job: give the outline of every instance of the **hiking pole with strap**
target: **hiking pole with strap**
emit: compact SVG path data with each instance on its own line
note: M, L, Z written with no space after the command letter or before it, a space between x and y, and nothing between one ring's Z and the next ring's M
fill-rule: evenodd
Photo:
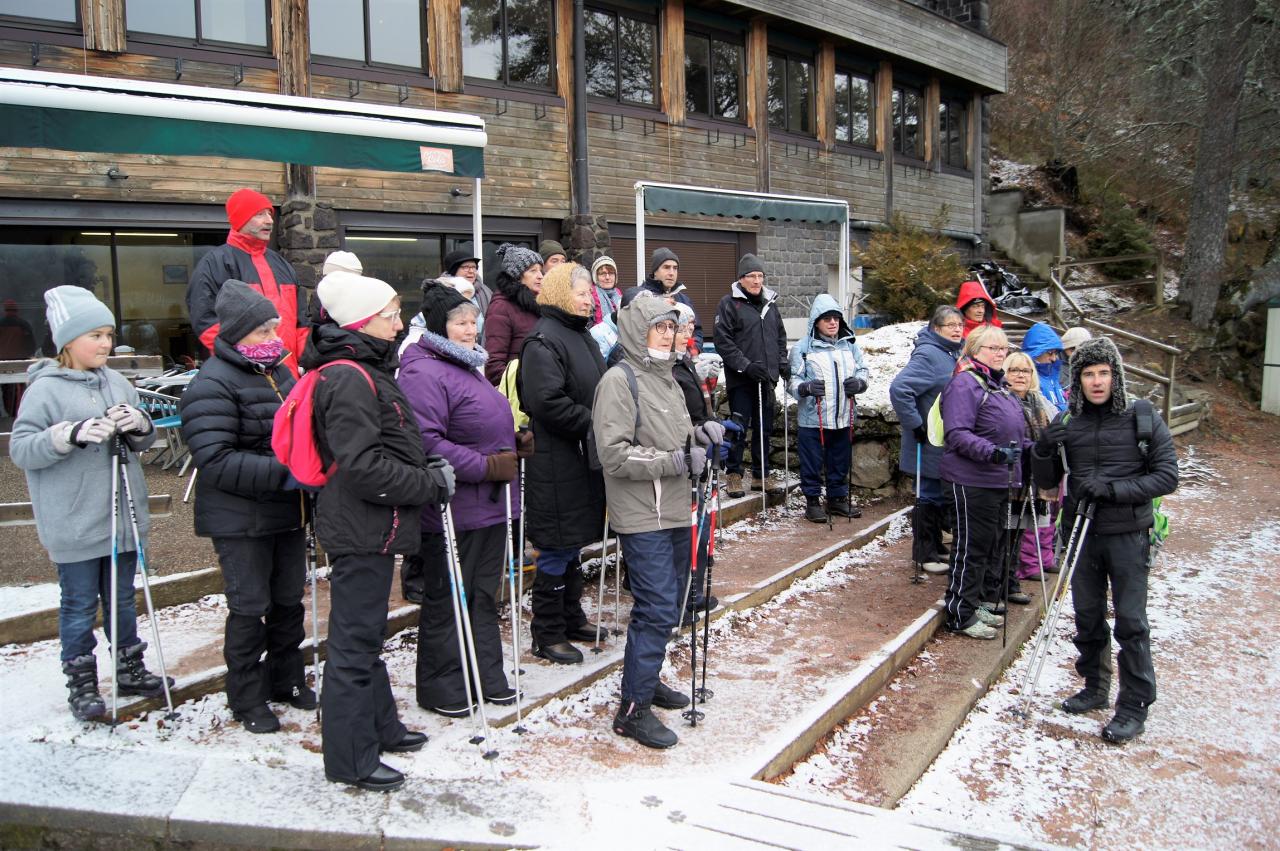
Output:
M1004 611L1002 629L1002 647L1007 645L1007 631L1009 616L1008 591L1010 571L1010 563L1013 553L1012 542L1016 540L1020 518L1013 518L1013 508L1015 501L1021 501L1021 492L1014 496L1014 469L1017 461L1009 459L1007 463L1008 471L1008 483L1006 492L1004 529L1006 544L1003 562L999 601ZM1017 442L1011 441L1008 448L1013 459L1017 450Z
M1040 516L1037 511L1037 500L1034 496L1035 492L1033 488L1029 494L1029 498L1034 540L1039 576L1039 580L1042 592L1042 607L1044 615L1048 615L1048 594L1045 576L1041 537L1041 529ZM1048 518L1048 507L1046 503L1046 520L1045 527L1049 527Z
M601 543L600 569L598 594L596 632L592 652L597 654L603 651L600 645L601 639L605 588L608 570L608 542L609 526L608 511L606 507Z
M691 485L691 559L684 600L677 614L678 626L683 623L693 578L696 568L696 554L700 529L699 520L699 471L695 471L692 464L692 435L686 437L685 458ZM690 664L691 668L690 707L681 714L693 727L704 714L696 708L697 659L697 631L695 620L690 629Z
M451 507L446 503L442 510L442 515L452 592L451 596L454 611L459 650L459 660L473 733L470 744L481 744L489 738L489 731L470 621ZM496 750L483 751L483 759L490 760L498 755ZM479 717L479 728L475 725Z
M137 510L128 476L129 457L127 445L123 436L116 434L115 447L117 454L119 475L129 516L130 526L136 548L137 568L141 576L144 594L156 655L159 672L168 711L165 717L170 720L176 717L167 673L150 585L150 580L137 515ZM112 648L113 656L119 652L113 640Z
M762 519L767 510L767 483L766 479L767 469L767 454L765 448L764 417L763 419L764 407L763 383L759 383L757 387L758 391L758 409L757 430L759 439L760 451L759 467L760 473L760 482L762 498Z
M506 534L506 545L508 584L511 596L511 641L515 688L516 725L512 730L521 735L528 731L522 724L522 695L520 683L521 669L521 660L519 635L522 624L522 618L519 611L519 600L516 596L516 563L512 536L513 516L511 483L507 481L505 486Z
M916 472L915 493L916 499L913 511L914 530L918 530L922 528L924 521L920 514L922 484L921 486L922 464L922 448L918 440L916 446ZM913 559L915 570L912 580L912 584L920 584L925 581L927 577L924 571L922 562ZM918 531L915 537L919 537Z
M691 565L680 607L681 617L680 625L683 625L684 615L689 603L694 575L697 571L697 553L701 545L701 533L706 514L710 490L710 478L708 470L712 460L709 454L700 478L702 485L701 491L696 484L693 498L693 510L691 520Z
M120 455L113 451L111 462L111 511L110 532L112 541L110 563L110 620L111 670L112 688L111 693L112 707L111 711L113 728L118 722L118 710L119 690L118 685L119 655L117 650L119 618L118 609L118 568L120 539L119 519L120 509Z
M827 480L827 468L825 448L825 430L823 420L823 407L825 397L817 397L815 400L817 413L821 456L821 472L823 493L830 503L829 487ZM830 511L826 511L827 520L829 531L833 529L833 523Z
M322 691L322 674L319 655L318 596L318 554L315 530L315 500L313 495L307 493L303 498L303 506L306 513L305 532L305 542L307 553L307 566L310 588L311 606L312 638L311 642L313 659L315 691L317 698L316 717L319 723L321 716L321 711L319 699Z
M856 409L856 401L854 396L849 396L849 459L847 467L846 499L849 504L849 513L847 519L848 523L852 524L854 511L852 501L853 497L852 490L853 466L854 436L854 420Z
M787 386L788 382L784 379L783 384L784 394L782 400L781 410L784 427L784 461L783 494L782 502L785 515L790 515L789 500L790 471L789 466L789 398L790 394Z
M709 641L710 603L712 592L712 546L714 539L714 527L719 501L719 493L720 475L723 465L720 459L719 445L712 447L715 451L710 473L712 482L708 500L711 506L710 526L708 534L708 553L706 561L706 572L704 578L704 604L706 608L703 619L703 635L701 687L695 690L695 695L703 704L715 694L706 687Z

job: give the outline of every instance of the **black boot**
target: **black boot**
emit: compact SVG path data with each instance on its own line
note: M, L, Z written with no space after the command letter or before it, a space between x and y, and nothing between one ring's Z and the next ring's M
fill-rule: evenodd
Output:
M62 666L63 673L67 677L68 701L73 716L78 720L84 721L103 716L106 710L104 702L99 693L97 677L96 660L93 655L84 655L65 662Z
M121 694L156 697L164 694L164 684L160 678L147 670L143 661L143 654L147 646L145 642L140 643L123 648L119 651L117 660L118 670L118 689ZM173 677L168 677L169 688L174 685Z
M1122 714L1118 712L1109 723L1105 725L1101 732L1101 737L1108 742L1121 744L1129 741L1142 733L1145 727L1144 721L1132 715Z
M1063 700L1061 706L1064 711L1070 714L1082 714L1098 708L1109 706L1108 688L1102 687L1098 689L1087 687L1076 694Z
M656 684L652 700L652 705L663 709L682 709L690 705L690 697L667 686L659 680Z
M420 554L404 556L400 570L402 596L405 601L418 604L423 603L425 584L425 571L424 560Z
M850 518L857 518L862 516L861 509L851 503L847 496L842 497L834 497L828 500L827 505L827 512L834 515Z
M576 664L584 661L581 652L567 641L564 607L565 581L564 576L551 576L537 570L531 593L533 613L530 626L531 632L531 650L535 656L560 664Z
M565 577L564 605L565 633L567 638L572 641L596 641L596 624L589 621L581 605L584 583L580 560L574 559L567 567ZM601 628L599 634L602 639L608 636L608 629Z
M674 746L678 741L676 734L668 728L651 713L650 706L633 702L623 702L613 721L613 729L616 734L634 739L644 746L657 749L665 749Z
M828 519L827 514L822 505L822 499L818 496L806 496L806 500L805 519L815 523L826 523Z

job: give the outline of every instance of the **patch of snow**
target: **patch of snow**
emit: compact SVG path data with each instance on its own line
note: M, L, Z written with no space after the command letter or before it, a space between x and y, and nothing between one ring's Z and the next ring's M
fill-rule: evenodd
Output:
M58 608L60 601L60 589L58 583L43 583L37 584L5 587L0 594L0 620L22 615L32 612Z

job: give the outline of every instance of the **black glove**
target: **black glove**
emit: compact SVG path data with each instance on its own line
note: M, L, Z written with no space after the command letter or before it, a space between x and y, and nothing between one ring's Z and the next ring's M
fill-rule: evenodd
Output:
M995 448L990 459L993 463L1011 466L1018 462L1021 454L1020 450L1015 447L1004 446Z
M1042 458L1052 455L1060 444L1065 442L1067 427L1065 422L1059 421L1051 424L1044 430L1036 442L1036 451Z
M440 500L441 504L450 502L454 495L456 488L456 479L454 470L447 460L439 455L429 455L427 461L426 468L436 485L446 492L444 497Z
M534 435L530 429L526 428L518 431L515 436L516 444L516 454L518 458L525 459L533 456L534 452Z
M785 381L791 380L791 370L789 365L790 364L784 361L779 366L780 377Z
M928 436L926 428L922 425L913 428L912 432L918 444L922 445L928 443Z
M763 365L752 363L744 371L744 375L755 383L764 384L771 383L772 380L767 370Z
M1115 500L1114 487L1108 482L1095 476L1081 482L1077 485L1078 495L1096 502Z
M818 380L812 380L801 383L798 387L798 392L801 397L809 396L816 398L823 398L825 394L825 382Z
M844 391L847 396L855 396L865 392L868 386L866 380L855 376L844 379L843 386Z

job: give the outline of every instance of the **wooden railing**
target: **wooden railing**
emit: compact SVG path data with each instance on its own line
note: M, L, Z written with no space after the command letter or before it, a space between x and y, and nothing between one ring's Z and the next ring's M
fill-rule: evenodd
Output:
M1153 288L1153 303L1158 306L1164 305L1164 260L1161 252L1095 258L1084 260L1066 260L1050 265L1051 274L1056 271L1058 282L1065 291L1075 292L1093 289L1109 289L1148 286ZM1075 268L1106 265L1123 262L1135 262L1146 261L1153 263L1154 270L1152 274L1135 279L1086 284L1072 287L1068 285L1071 272Z

